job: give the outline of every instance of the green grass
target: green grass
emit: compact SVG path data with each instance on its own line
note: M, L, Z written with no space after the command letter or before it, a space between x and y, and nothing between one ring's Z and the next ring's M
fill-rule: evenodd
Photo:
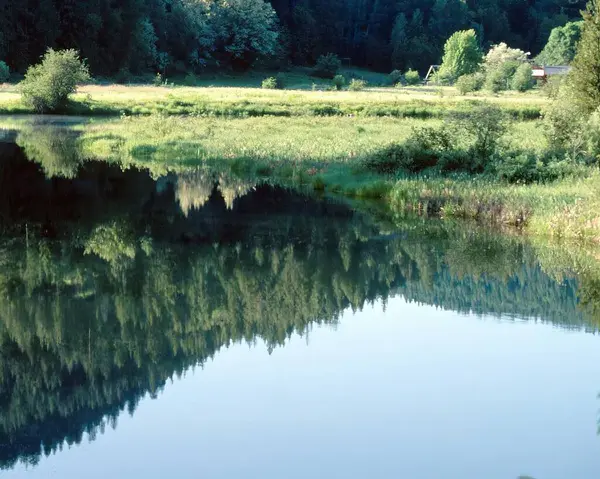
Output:
M322 91L331 86L331 81L314 79L303 72L294 71L286 74L287 90L260 90L260 83L268 74L253 73L245 76L221 77L217 79L196 79L193 86L178 85L165 87L142 85L90 85L81 87L70 103L62 113L71 115L92 116L146 115L157 113L177 116L230 117L246 117L269 116L285 117L306 116L345 116L415 118L419 119L440 118L452 111L467 111L485 100L501 106L514 119L527 120L539 118L541 110L547 100L537 92L525 94L509 93L501 95L491 95L459 96L454 88L414 87L398 88L373 86L385 82L386 75L357 70L345 72L350 77L365 78L370 85L364 91L350 92ZM0 86L0 114L25 114L33 112L21 103L20 96L15 86ZM314 83L316 90L311 91Z

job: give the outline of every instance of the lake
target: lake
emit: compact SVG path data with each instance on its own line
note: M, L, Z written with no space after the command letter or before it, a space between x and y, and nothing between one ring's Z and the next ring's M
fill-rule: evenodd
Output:
M1 478L239 478L485 478L586 479L600 476L600 341L598 337L600 278L592 269L570 267L568 251L528 242L517 234L504 234L472 225L411 218L389 220L367 205L307 194L205 168L159 172L75 158L67 148L41 149L15 141L15 132L0 134L0 469ZM56 145L68 145L63 132L56 130Z

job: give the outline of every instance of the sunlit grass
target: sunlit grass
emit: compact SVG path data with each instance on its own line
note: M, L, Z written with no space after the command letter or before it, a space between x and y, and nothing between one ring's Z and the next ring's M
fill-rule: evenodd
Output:
M195 86L103 85L88 85L80 87L63 113L78 115L149 115L155 113L174 115L242 117L265 116L382 116L420 118L440 118L450 111L467 111L481 101L495 103L516 119L536 119L547 99L538 92L524 94L508 93L493 95L484 93L468 96L460 96L452 87L415 87L395 88L370 85L365 91L323 91L331 86L329 81L319 80L296 73L290 73L287 81L288 85L286 90L263 90L254 85L260 77L207 80L199 80ZM14 114L31 113L20 101L20 95L14 85L5 85L0 88L0 114ZM369 72L364 74L366 78L375 74Z

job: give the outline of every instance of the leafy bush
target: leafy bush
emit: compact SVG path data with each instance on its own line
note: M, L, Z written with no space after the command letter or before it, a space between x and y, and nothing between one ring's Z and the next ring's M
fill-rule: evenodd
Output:
M333 84L336 90L340 91L341 90L342 90L346 83L345 77L342 75L336 75L333 79Z
M404 77L403 73L399 70L393 70L388 76L388 83L393 86L404 83Z
M77 84L90 79L88 68L79 58L79 53L75 50L56 51L50 48L43 58L41 63L28 69L23 80L20 85L24 103L41 113L56 111L65 106L69 96L76 91Z
M416 85L420 83L421 79L419 73L415 70L409 69L404 75L405 80L408 85Z
M277 89L277 79L274 77L269 77L263 80L261 85L262 89Z
M511 89L522 92L529 90L533 88L534 82L532 74L532 66L528 63L524 63L518 67L511 81Z
M333 79L341 67L341 62L338 56L332 53L328 53L319 57L313 71L312 75L320 78Z
M10 70L8 66L5 62L1 61L0 62L0 83L5 83L3 82L9 81L8 80L10 76Z
M363 80L357 79L352 79L348 85L348 89L351 91L360 91L365 89L367 85L367 82Z
M484 105L473 109L467 113L456 114L450 117L448 121L449 128L458 136L460 136L467 148L474 156L477 161L475 168L476 171L483 171L487 161L494 155L501 139L507 129L506 115L499 107L492 105Z
M279 89L285 89L287 82L287 78L285 74L286 73L280 72L275 77L278 90Z
M508 61L503 63L496 68L491 70L488 70L485 85L486 89L494 93L506 90L510 88L512 79L518 68L523 64L516 61Z
M461 95L466 95L466 94L481 90L485 82L485 76L481 73L474 73L459 77L455 84L457 89Z
M193 73L188 73L184 78L184 84L188 86L196 86L198 82L198 77Z
M486 77L485 84L485 89L493 93L498 93L498 92L506 90L508 86L506 77L501 69L496 69L489 72Z
M161 73L157 73L153 80L153 84L154 86L159 87L163 85L164 83L163 77Z
M542 177L543 164L531 154L522 153L514 156L507 156L501 159L496 165L496 171L499 177L511 183L529 183L539 181Z

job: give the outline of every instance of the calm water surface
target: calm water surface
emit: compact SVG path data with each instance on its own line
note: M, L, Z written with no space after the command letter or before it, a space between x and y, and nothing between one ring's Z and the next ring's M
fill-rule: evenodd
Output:
M99 162L75 162L68 151L24 145L16 132L4 132L0 139L0 474L1 478L242 478L487 478L584 479L600 477L600 438L597 433L600 404L600 340L597 335L598 315L594 303L600 281L568 274L558 275L552 261L518 238L502 237L486 231L416 219L393 225L334 201L305 196L219 172L198 170L158 175ZM67 133L58 131L56 144L64 146Z

